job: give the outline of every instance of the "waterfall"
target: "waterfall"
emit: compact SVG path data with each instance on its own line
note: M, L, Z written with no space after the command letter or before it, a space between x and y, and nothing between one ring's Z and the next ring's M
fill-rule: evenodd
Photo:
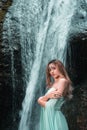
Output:
M46 38L48 38L47 40L51 40L47 37L49 35L51 36L55 34L57 36L54 36L53 45L53 47L51 43L51 48L50 49L52 50L50 54L54 55L52 56L58 58L61 60L64 61L66 56L65 54L67 41L67 37L69 30L69 28L71 20L74 10L74 8L72 9L70 8L71 4L70 0L63 3L61 1L55 0L50 0L48 3L48 8L43 10L42 21L41 21L39 30L37 36L37 41L35 57L36 57L33 64L30 77L30 81L27 87L26 92L25 98L23 103L23 107L22 116L21 118L19 130L27 130L29 129L27 121L29 122L30 121L31 113L33 103L32 101L35 97L34 98L35 93L35 89L38 78L40 68L42 59L43 51L45 47L45 43L46 44L50 44L49 42L46 43ZM57 56L55 52L56 51L57 51L58 57ZM48 46L47 49L49 49ZM50 24L51 22L51 26ZM53 11L55 12L52 12ZM55 14L52 14L53 13Z
M66 59L67 40L70 29L71 21L73 15L76 8L76 1L70 0L42 0L44 1L38 0L14 0L12 5L9 10L6 16L3 28L4 32L3 33L3 38L4 44L6 39L8 39L8 33L9 34L12 40L7 42L10 44L8 45L13 47L13 50L17 45L21 44L21 57L23 69L25 70L25 79L27 83L27 85L25 97L23 102L22 105L23 108L21 112L21 118L19 126L19 130L29 130L29 124L31 120L32 108L34 104L33 100L35 99L35 92L37 88L37 83L39 78L39 81L42 77L44 80L44 75L39 76L40 74L40 70L44 70L48 61L54 58L61 60L65 65ZM6 30L9 30L7 35ZM8 25L7 21L9 21ZM10 35L9 33L10 30Z

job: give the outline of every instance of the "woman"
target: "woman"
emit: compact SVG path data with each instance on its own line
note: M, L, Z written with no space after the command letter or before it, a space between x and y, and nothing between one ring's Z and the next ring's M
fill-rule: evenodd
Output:
M40 130L68 130L68 126L65 118L61 111L61 108L63 104L65 101L65 99L70 98L72 95L72 91L71 82L65 69L62 63L60 62L62 61L57 60L53 60L49 62L47 66L46 73L46 78L47 88L49 88L47 92L44 96L41 96L38 100L38 102L41 106L40 124Z

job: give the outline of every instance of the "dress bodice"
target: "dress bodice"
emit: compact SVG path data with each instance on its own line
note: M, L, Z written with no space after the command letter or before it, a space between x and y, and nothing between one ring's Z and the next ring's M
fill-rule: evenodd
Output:
M62 97L53 99L49 99L46 104L46 107L50 107L55 109L56 110L60 110L62 106L65 101L63 95ZM52 87L45 93L47 94L52 91L56 90L56 88Z

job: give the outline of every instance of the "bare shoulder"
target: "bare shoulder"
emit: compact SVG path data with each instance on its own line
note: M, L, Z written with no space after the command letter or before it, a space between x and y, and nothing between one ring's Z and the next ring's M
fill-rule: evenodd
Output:
M63 78L62 78L59 80L58 89L61 93L62 92L68 87L68 83L67 79Z
M60 78L59 82L66 83L68 83L67 79L63 78Z
M67 86L69 82L68 81L68 80L64 78L60 78L59 83L60 84L64 86Z

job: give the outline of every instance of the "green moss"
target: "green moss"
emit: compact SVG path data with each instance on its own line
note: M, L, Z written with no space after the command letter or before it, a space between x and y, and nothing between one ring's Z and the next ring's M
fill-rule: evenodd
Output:
M2 28L5 15L6 14L8 9L11 5L12 4L12 0L8 0L7 2L3 3L2 8L0 11L0 48L1 50L2 40L2 31L3 29Z
M9 6L11 6L12 2L12 0L8 0L3 6L1 10L0 11L0 22L2 22L4 18Z

